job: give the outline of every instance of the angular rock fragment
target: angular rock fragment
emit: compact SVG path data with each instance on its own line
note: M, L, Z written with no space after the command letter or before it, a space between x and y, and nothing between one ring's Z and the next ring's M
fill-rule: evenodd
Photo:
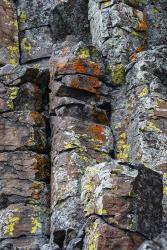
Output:
M99 77L104 75L104 67L100 53L93 47L84 45L86 44L81 43L72 46L68 43L65 48L61 47L56 50L53 50L53 53L50 62L50 68L51 78L53 79L58 75L64 75L79 74L88 75L92 76Z
M30 149L39 152L43 152L46 150L47 144L46 138L44 121L40 114L39 113L29 112L8 112L10 113L5 113L1 115L0 128L0 140L1 142L0 147L0 151L24 150L28 149L29 151Z
M37 235L41 236L44 235L48 235L49 231L49 226L47 214L48 214L48 210L44 207L42 207L31 205L18 204L16 205L10 205L7 209L3 210L0 211L0 231L1 239L14 238L24 235L31 236Z
M49 25L49 21L51 10L53 6L53 0L32 1L30 2L26 0L25 1L19 0L17 0L16 5L17 5L17 9L19 25L19 30L23 30L28 29L37 28L41 26L45 26Z
M82 187L81 198L84 208L85 215L90 216L95 214L104 217L106 222L120 229L122 229L136 232L141 234L148 238L152 238L162 231L160 227L162 223L162 195L163 189L161 176L155 172L144 167L144 166L138 169L134 169L125 165L119 165L113 161L114 162L104 163L87 168L82 179ZM153 188L154 192L151 192Z
M73 37L79 41L84 39L86 42L89 37L89 23L87 19L88 5L87 1L85 0L76 0L72 1L68 0L67 1L63 0L63 1L56 0L54 5L52 9L50 21L53 34L54 38L55 41L60 40L64 40L69 35Z
M84 250L93 249L102 250L100 249L109 250L117 249L126 250L135 250L143 242L144 238L144 237L139 234L135 233L136 234L126 231L124 231L105 223L102 219L97 218L89 227L87 227L86 231L86 235L83 248Z
M35 180L39 181L44 180L49 176L49 160L47 155L39 154L29 151L16 151L14 152L6 152L0 153L0 165L1 179L5 179L26 180L24 179L31 180Z
M33 61L45 58L49 58L51 54L52 48L53 43L52 42L51 32L49 26L43 26L45 27L34 28L29 30L29 29L22 32L21 33L20 35L21 39L21 62L24 63Z

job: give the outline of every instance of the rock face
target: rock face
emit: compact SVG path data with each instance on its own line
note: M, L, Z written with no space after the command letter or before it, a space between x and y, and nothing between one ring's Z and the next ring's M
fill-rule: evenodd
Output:
M166 26L167 16L167 1L135 0L46 0L37 1L18 0L0 0L0 79L1 83L0 94L0 249L5 250L143 250L167 250L167 245L167 129L167 30Z

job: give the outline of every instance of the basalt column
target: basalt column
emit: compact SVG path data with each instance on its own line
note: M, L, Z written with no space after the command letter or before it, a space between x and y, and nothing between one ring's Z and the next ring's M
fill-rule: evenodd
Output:
M51 224L52 240L63 249L70 249L72 242L78 235L86 221L80 199L81 191L81 178L87 166L93 165L97 163L109 160L109 155L113 148L113 141L108 118L109 112L108 87L100 80L104 73L104 66L101 62L101 56L97 50L93 47L80 43L76 45L68 45L55 51L51 61L50 67L53 79L50 84L51 93L50 98L51 129L52 131L52 163L51 184L52 188L51 197ZM82 241L83 233L80 233L82 237L76 240L79 249L82 249Z
M35 53L34 48L37 44L32 47L26 38L21 39L21 34L25 21L26 10L21 14L13 1L6 0L2 0L0 4L0 78L1 85L0 88L0 249L6 249L10 250L19 249L33 250L41 248L49 239L50 224L49 217L49 207L50 201L49 183L50 167L48 154L49 150L49 145L48 141L49 135L49 131L45 121L47 116L47 96L46 87L49 81L49 76L44 63L40 64L21 65L24 60L26 64L29 60L32 64L33 57L31 61L23 52L23 48L27 52L29 56ZM24 1L24 4L29 3L29 1Z
M164 218L163 226L157 224L157 230L159 227L159 232L166 231L166 131L165 127L166 121L166 68L167 62L166 57L167 49L166 45L167 37L166 23L167 13L167 5L166 1L133 1L129 0L125 1L99 1L89 0L89 17L93 44L97 46L102 52L106 59L108 79L112 86L111 107L111 126L114 138L114 158L120 161L138 163L141 167L141 163L163 176L163 210ZM145 191L143 189L143 196Z

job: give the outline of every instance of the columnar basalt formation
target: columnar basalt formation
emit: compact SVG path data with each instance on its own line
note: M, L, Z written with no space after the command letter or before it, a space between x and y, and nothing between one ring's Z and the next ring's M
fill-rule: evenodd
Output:
M166 26L167 16L167 1L135 0L31 0L1 0L0 9L0 117L0 249L5 250L113 250L163 250L167 249L167 142L166 128L167 110L167 30Z
M0 60L1 64L0 73L1 88L0 93L0 249L37 249L49 241L50 229L49 208L50 198L49 175L50 177L49 140L49 136L47 126L47 114L48 110L47 105L47 85L49 81L49 76L48 71L44 64L39 65L35 64L22 66L20 63L23 59L28 61L28 55L26 59L21 50L20 38L22 30L20 21L18 21L17 11L16 7L12 1L3 0L0 4L1 15L0 17L1 29Z

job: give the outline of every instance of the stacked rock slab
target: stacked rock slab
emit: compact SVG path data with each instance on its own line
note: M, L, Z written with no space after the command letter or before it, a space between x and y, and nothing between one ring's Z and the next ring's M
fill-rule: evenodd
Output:
M41 113L42 109L42 92L36 81L39 70L29 67L24 67L18 66L16 70L11 71L9 75L1 75L0 108L0 174L0 241L0 249L37 249L48 241L49 231L49 191L47 181L49 177L49 161L47 151L46 127L44 118Z
M69 241L76 237L86 221L84 215L80 200L81 190L81 178L87 166L106 161L110 159L109 155L113 148L113 139L109 125L108 114L109 110L104 108L109 106L108 96L109 90L107 86L100 80L104 74L104 66L102 62L100 53L93 46L87 46L82 43L76 45L64 43L62 47L54 51L50 64L50 69L52 80L50 84L51 93L50 96L50 105L52 140L52 168L51 181L52 185L51 200L51 212L52 210L51 224L52 240L65 250L68 245ZM78 243L78 246L82 247L82 238Z
M1 84L0 93L0 249L9 249L32 250L38 249L48 242L49 234L49 202L50 198L49 181L50 170L49 169L48 142L46 134L46 130L45 113L47 112L46 101L45 86L49 79L47 71L38 64L24 66L19 64L22 61L27 62L29 59L25 57L21 51L20 36L21 38L21 21L18 22L17 9L13 1L6 0L2 0L0 4L0 24L1 28L0 33L0 80ZM26 42L26 49L30 48Z

